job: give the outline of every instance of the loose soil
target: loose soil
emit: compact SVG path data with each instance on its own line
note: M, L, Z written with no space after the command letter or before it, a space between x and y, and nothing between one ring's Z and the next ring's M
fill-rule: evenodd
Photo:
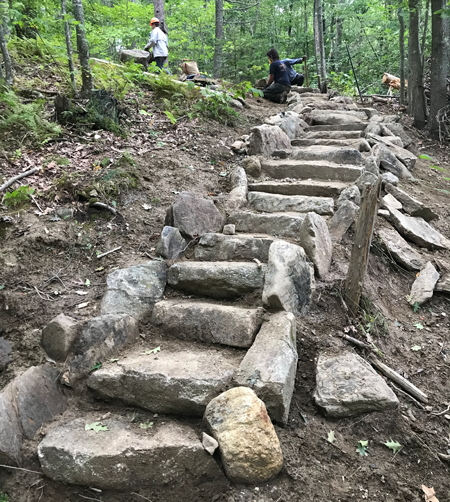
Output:
M349 320L341 295L341 285L347 269L353 238L351 230L334 252L333 264L327 281L317 283L314 305L306 316L297 320L299 365L288 425L276 428L285 458L284 470L276 479L256 487L230 486L229 492L212 497L213 502L376 501L423 501L422 484L435 489L439 501L450 500L449 464L439 458L438 453L450 454L450 412L441 413L449 408L450 298L437 295L418 312L413 312L406 299L416 275L398 267L374 237L368 268L361 314L357 320ZM22 181L38 189L37 201L44 215L33 204L19 211L0 209L0 296L0 334L13 345L13 361L0 376L0 389L28 368L49 361L40 344L40 330L60 312L82 321L97 315L109 272L153 259L156 242L164 225L165 212L181 191L189 191L214 201L220 210L227 196L229 172L244 159L231 151L230 145L265 117L285 108L259 99L248 98L250 108L243 110L241 122L233 128L206 121L181 121L174 126L161 114L150 134L138 123L131 138L122 139L102 130L69 137L37 151L31 148L18 160L0 160L0 172L7 178L48 160L45 173ZM314 404L315 362L321 351L354 350L339 335L345 332L364 341L370 340L384 355L385 362L429 395L429 407L419 405L406 395L394 388L401 404L397 411L367 414L348 419L333 420L324 417ZM110 502L147 500L168 502L185 500L182 485L170 494L142 490L138 493L100 491L57 483L31 471L41 470L35 448L52 424L47 424L25 448L24 470L0 468L0 492L7 493L9 502L59 502L91 500ZM441 218L431 224L450 239L450 184L441 171L430 168L430 164L450 170L448 149L413 130L407 132L415 137L414 153L430 155L434 162L420 159L414 172L415 180L401 185L411 194L431 207ZM158 424L165 418L99 401L80 388L64 388L71 406L64 419L89 413L100 416L110 410L132 417L135 413ZM142 349L175 342L145 323L140 326ZM450 269L449 253L420 251L424 257ZM127 174L119 184L105 188L104 174L116 168ZM89 207L89 196L115 205L118 215ZM396 455L383 444L392 439L404 446ZM368 441L367 457L357 453L358 441ZM55 218L57 208L70 208L72 216ZM98 260L96 255L120 246L120 250ZM245 298L248 305L260 305L260 298ZM327 442L328 432L334 431L335 442ZM211 501L200 494L191 501ZM67 165L57 164L60 158L70 159ZM99 167L105 158L110 159L108 166ZM152 94L146 96L151 110ZM179 294L168 289L167 297ZM377 227L386 223L379 217ZM193 258L190 249L185 259ZM417 344L421 350L410 350Z

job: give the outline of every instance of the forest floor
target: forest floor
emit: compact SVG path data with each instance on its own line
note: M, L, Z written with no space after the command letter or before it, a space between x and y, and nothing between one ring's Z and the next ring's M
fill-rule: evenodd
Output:
M365 287L365 309L356 321L349 320L339 293L351 251L352 233L335 250L329 279L318 284L312 309L297 321L298 371L288 424L277 428L286 463L280 476L257 487L231 486L228 492L214 497L214 502L375 501L424 501L423 485L435 488L438 501L450 501L449 464L439 458L438 453L450 454L450 321L450 298L435 295L427 305L414 313L406 299L416 275L398 267L373 239ZM47 358L40 344L40 330L60 312L84 321L98 314L109 272L151 259L165 220L165 212L182 190L214 200L220 210L228 192L228 173L245 158L232 153L231 144L253 127L285 107L249 97L249 107L241 111L241 117L232 127L205 120L179 120L175 126L157 108L151 91L140 101L153 118L140 115L130 100L129 135L124 139L105 131L72 132L66 129L61 141L50 143L38 149L21 147L19 158L13 135L0 146L0 182L35 166L46 165L44 173L21 180L36 189L34 202L19 211L0 207L0 335L13 345L13 361L0 375L0 388L31 366L45 363ZM398 410L336 420L325 418L314 404L315 362L319 353L330 348L350 349L339 335L345 332L363 340L369 339L384 353L386 362L429 395L429 407L420 406L395 389L401 404ZM450 183L442 171L430 168L430 164L450 171L449 147L430 140L424 134L406 129L415 138L414 154L425 154L434 160L419 159L414 172L415 180L407 183L408 192L431 207L441 218L432 225L450 239ZM0 468L0 490L9 502L54 502L92 500L110 502L145 499L137 494L97 491L58 484L36 473ZM34 471L40 470L35 447L45 433L45 427L27 447L28 456L22 467ZM89 207L89 196L115 206L117 215ZM392 440L404 447L395 454L383 444ZM428 258L450 263L442 252L427 253ZM357 451L359 441L368 441L367 456ZM96 256L120 245L121 249L100 259ZM334 431L334 443L327 440L330 431ZM143 334L150 328L141 326ZM376 225L384 225L380 217Z

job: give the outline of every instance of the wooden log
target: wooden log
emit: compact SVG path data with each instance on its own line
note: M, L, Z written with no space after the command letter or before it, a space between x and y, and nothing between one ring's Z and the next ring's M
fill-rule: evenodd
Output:
M400 90L400 78L385 72L383 76L382 82L387 85L391 88L398 90ZM406 88L408 84L406 80L405 81L405 88Z
M370 363L382 373L393 381L401 387L419 401L424 403L428 403L428 396L414 385L396 372L383 363L381 362L372 355L369 355L369 359Z
M359 303L365 276L373 230L377 213L377 201L379 196L381 185L381 176L379 176L376 183L372 185L366 184L363 190L362 199L357 222L355 236L347 275L344 288L344 296L351 316L355 317L359 308Z

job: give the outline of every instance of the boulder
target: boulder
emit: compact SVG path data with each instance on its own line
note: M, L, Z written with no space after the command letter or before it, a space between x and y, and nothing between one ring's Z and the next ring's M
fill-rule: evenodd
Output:
M296 212L307 213L313 211L322 215L332 215L334 211L334 200L330 197L289 196L259 192L249 192L248 197L248 202L256 211L269 213L280 212Z
M268 258L269 248L275 237L267 236L259 236L241 234L237 235L214 234L210 233L202 236L195 250L195 259L201 261L227 261L231 260L238 261L254 260L255 258L261 261L267 262Z
M393 409L398 406L398 399L386 383L364 359L351 352L346 352L340 355L321 354L318 358L316 372L316 389L314 393L315 402L321 408L328 417L349 417L364 413Z
M260 155L269 158L274 151L279 150L288 150L291 148L290 139L280 127L263 124L263 125L252 128L252 132L250 138L248 150L249 155Z
M207 406L204 417L211 435L218 441L224 468L229 479L235 483L258 484L265 482L279 473L283 465L283 457L279 441L264 404L249 387L236 387L225 392L211 401Z
M395 261L408 270L420 270L423 265L422 256L414 250L400 235L396 230L391 227L377 229L377 233L383 245L387 250L389 254Z
M390 221L392 223L402 236L420 246L430 249L437 249L450 250L450 240L448 239L428 224L423 218L417 217L412 217L402 214L397 210L392 208L388 208L390 213Z
M64 362L69 354L72 347L80 332L81 324L62 313L52 319L48 325L43 328L41 343L48 356L56 361Z
M336 207L339 208L342 204L344 201L349 200L355 204L359 206L361 202L361 194L360 190L357 185L352 185L343 190L340 194L338 199L336 203Z
M384 187L386 192L396 198L401 204L405 212L406 212L412 216L422 217L426 221L431 221L440 218L434 211L427 207L421 202L409 195L404 191L397 187L387 182Z
M84 418L78 418L52 429L38 446L38 455L44 475L58 482L74 484L106 490L137 490L147 486L157 490L164 500L172 499L172 495L165 499L164 492L175 486L174 500L193 500L201 494L208 501L217 493L227 489L225 477L215 461L205 450L195 431L187 425L175 423L167 420L153 427L151 431L139 428L139 424L132 424L118 415L101 421L108 429L97 433L93 430L85 430L86 425L98 421L98 415L89 415ZM180 495L180 485L184 494Z
M337 181L318 180L308 179L310 180L288 181L266 181L249 184L249 191L255 192L253 191L285 195L296 195L322 197L331 197L338 196L344 189L348 187L348 183Z
M178 228L173 227L169 226L165 226L161 232L161 236L157 244L155 253L165 259L176 259L184 252L186 248L188 243L182 236Z
M398 160L404 164L409 171L414 169L417 158L416 156L401 146L397 146L394 144L388 146L389 150L393 153Z
M178 197L166 214L166 218L165 225L178 228L182 234L190 238L196 237L208 232L216 232L222 230L224 223L224 218L211 200L204 199L196 196L188 192L182 192Z
M240 187L247 187L248 181L247 183L247 178L245 170L242 167L238 166L233 169L233 170L230 175L230 188L233 189Z
M375 185L377 182L378 177L371 173L367 171L364 171L361 175L355 182L356 187L357 187L362 195L364 194L364 189L365 185L369 184L370 185Z
M125 62L132 61L136 64L140 64L144 66L146 72L149 64L153 61L153 54L145 50L135 49L131 49L129 50L121 50L119 57L120 61Z
M384 196L381 200L381 207L385 207L386 208L390 207L399 210L401 210L403 206L402 205L394 196L388 193L388 194Z
M144 318L151 313L154 304L162 298L165 289L167 277L167 266L164 262L155 260L139 265L135 265L125 269L118 269L107 276L107 290L101 304L101 315L114 314L123 314L130 315L138 319Z
M133 317L123 314L106 314L90 319L86 324L79 338L74 347L74 357L70 364L70 371L68 377L71 381L87 373L96 363L114 355L125 345L137 339L139 335L137 320Z
M381 163L377 162L377 161L376 157L370 155L364 159L364 167L365 171L370 173L378 177L380 173L379 168L379 164Z
M361 131L347 131L343 130L339 131L335 131L331 130L332 131L324 131L308 132L304 137L307 139L326 139L347 140L361 139Z
M165 333L185 340L196 340L208 343L220 344L245 348L250 347L261 324L262 310L221 305L196 301L165 300L156 304L152 316L152 324L162 327Z
M432 298L434 289L439 279L440 275L430 261L427 263L413 283L408 300L413 307L416 303L421 306Z
M274 421L287 424L291 400L294 388L298 357L296 347L296 324L294 315L287 312L279 312L271 316L268 322L263 324L253 344L242 361L233 379L238 386L249 387L253 389L257 395L265 404L270 417Z
M403 148L408 148L413 142L413 140L406 134L402 125L398 123L388 123L384 126L395 136L400 137L403 143Z
M332 243L331 238L326 221L319 215L313 212L307 214L300 230L299 237L301 245L309 258L312 262L316 273L319 278L324 278L328 272L331 265L332 251Z
M377 135L381 135L381 125L377 122L370 121L365 129L365 134L368 135L372 135L370 134Z
M236 228L239 232L254 232L284 237L290 237L297 234L304 220L305 215L301 213L277 213L269 214L260 213L241 212L230 214L229 221L235 224Z
M4 371L7 367L12 361L11 352L12 352L12 348L10 343L2 337L0 337L0 372Z
M299 148L295 148L291 156L293 160L312 161L323 161L332 162L337 164L354 165L358 166L362 164L363 158L359 150L354 148L326 146L309 146L311 147Z
M389 147L394 146L400 147L403 148L403 144L401 139L395 136L385 136L385 137L374 134L371 134L366 132L366 137L368 142L370 146L373 146L378 143L381 143Z
M305 251L301 247L282 240L277 240L272 243L269 250L269 257L262 298L263 304L270 308L291 312L295 315L302 315L307 309L311 301L312 293L314 286L314 270L307 258Z
M303 128L301 125L301 120L299 114L293 111L283 111L276 115L268 118L265 120L266 124L279 126L282 131L287 135L289 139L293 139L299 136L303 133Z
M247 186L240 186L233 189L229 194L226 203L226 209L228 213L235 211L244 207L247 205L247 195L248 191Z
M380 144L378 144L373 147L372 151L372 155L376 157L381 167L386 170L391 172L395 175L400 178L408 179L412 179L412 175L402 162L393 154L387 146Z
M226 224L225 226L224 224L223 233L225 235L235 235L236 231L235 226L234 224Z
M261 165L260 161L258 157L252 156L253 157L248 157L244 162L244 167L247 174L255 178L257 178L262 175L261 174Z
M357 205L350 201L344 201L336 212L333 216L328 222L328 227L332 241L335 243L339 243L354 221L355 221L359 208Z
M246 143L243 141L237 140L231 145L231 149L236 152L239 153L244 153L245 151Z
M399 178L390 172L387 172L382 174L382 181L383 187L388 183L389 183L395 186L398 185L399 181Z
M128 354L127 358L121 359L92 373L87 380L87 385L102 397L115 401L120 400L129 405L140 407L155 413L201 416L210 400L231 386L231 380L242 359L242 354L223 348L219 351L201 348L194 345L190 349L172 350L167 348L155 354L142 352Z
M174 264L169 270L168 277L168 284L174 288L198 295L221 299L224 298L235 298L262 288L263 287L266 265L259 266L255 263L239 262L216 262L212 263L202 262L183 262Z

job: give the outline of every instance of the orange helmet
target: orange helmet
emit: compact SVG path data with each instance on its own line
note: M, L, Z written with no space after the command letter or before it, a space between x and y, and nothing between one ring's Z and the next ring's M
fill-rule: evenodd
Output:
M160 22L158 18L155 17L151 19L150 24L151 25L155 23L159 23Z

